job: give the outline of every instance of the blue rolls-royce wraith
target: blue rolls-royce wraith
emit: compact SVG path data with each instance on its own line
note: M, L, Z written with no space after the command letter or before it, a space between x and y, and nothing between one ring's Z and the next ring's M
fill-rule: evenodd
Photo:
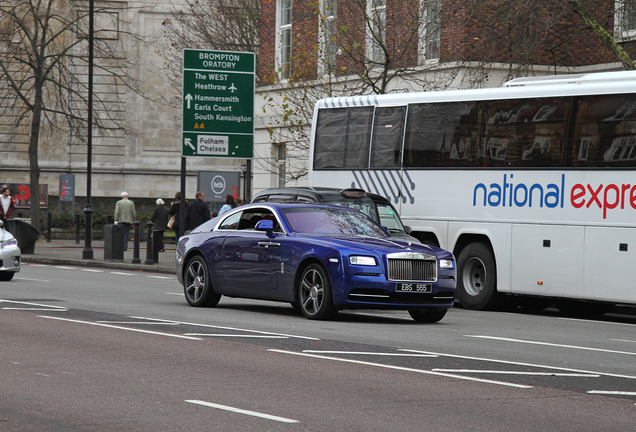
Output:
M442 249L397 239L365 214L348 208L310 203L281 203L267 202L241 206L203 224L181 238L177 247L176 268L179 281L183 286L187 302L193 306L215 306L222 295L287 302L299 308L308 319L328 319L343 309L406 309L417 322L436 322L442 319L454 301L456 278L455 260L451 253Z

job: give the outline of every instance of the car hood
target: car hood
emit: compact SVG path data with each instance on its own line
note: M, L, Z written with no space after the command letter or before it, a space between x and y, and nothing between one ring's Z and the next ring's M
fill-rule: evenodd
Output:
M314 239L318 242L324 242L332 245L336 244L343 247L355 249L365 249L370 252L383 253L390 253L408 251L426 253L432 255L438 255L441 253L449 253L441 249L415 242L411 242L393 237L387 237L383 238L367 236L359 236L353 237L349 235L333 234L296 234L297 237L302 237Z

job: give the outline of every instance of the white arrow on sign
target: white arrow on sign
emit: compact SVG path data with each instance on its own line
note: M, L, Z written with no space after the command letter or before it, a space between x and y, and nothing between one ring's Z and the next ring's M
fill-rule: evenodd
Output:
M193 98L191 94L187 94L185 97L185 99L187 102L187 109L190 109L191 105L191 102Z
M195 146L192 143L190 138L185 138L184 140L184 144L189 146L192 150L196 150Z

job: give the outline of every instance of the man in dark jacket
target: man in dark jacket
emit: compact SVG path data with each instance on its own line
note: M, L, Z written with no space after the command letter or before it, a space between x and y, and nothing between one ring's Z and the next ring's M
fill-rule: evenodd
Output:
M195 228L205 222L210 221L210 212L207 204L203 201L205 197L204 193L199 191L195 195L196 200L188 204L186 209L185 220L185 230L190 230Z

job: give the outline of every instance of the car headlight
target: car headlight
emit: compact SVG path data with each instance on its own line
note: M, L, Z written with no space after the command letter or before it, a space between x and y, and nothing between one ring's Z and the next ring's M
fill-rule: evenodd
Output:
M455 264L454 260L450 259L440 259L439 262L439 267L443 269L451 269L455 268Z
M350 264L354 265L371 266L377 266L377 264L375 258L370 256L355 256L355 255L349 257Z
M1 247L4 248L9 248L18 247L18 244L16 239L9 239L11 240L2 241L1 243Z

